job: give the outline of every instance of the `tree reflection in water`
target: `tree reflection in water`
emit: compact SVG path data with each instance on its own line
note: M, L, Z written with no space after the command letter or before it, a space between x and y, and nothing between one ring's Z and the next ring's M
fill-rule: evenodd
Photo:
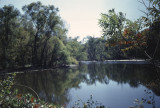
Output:
M79 71L78 71L74 69L57 69L53 70L44 71L34 72L27 72L23 74L17 74L16 79L16 83L20 83L20 84L28 86L32 88L39 94L40 98L41 98L48 102L53 102L56 104L65 104L69 102L69 98L68 93L70 88L79 88L80 79L77 76L79 75ZM23 93L32 92L28 90L29 89L19 87L19 91ZM33 92L32 94L34 94Z
M28 86L32 88L38 93L40 97L46 101L55 103L63 105L69 103L70 99L69 91L72 88L80 89L80 83L86 83L87 85L91 85L96 83L97 81L104 84L109 84L110 79L111 80L115 81L119 84L125 84L129 83L130 87L136 88L140 85L144 85L147 88L153 91L155 95L160 96L160 81L158 81L160 77L159 76L160 72L158 72L152 67L146 64L142 65L134 64L107 64L99 62L93 62L95 63L83 64L85 63L80 63L78 67L74 68L65 68L59 69L49 70L34 72L28 72L21 74L17 74L16 79L16 83L17 83ZM20 92L22 93L31 92L31 91L25 88L18 87Z

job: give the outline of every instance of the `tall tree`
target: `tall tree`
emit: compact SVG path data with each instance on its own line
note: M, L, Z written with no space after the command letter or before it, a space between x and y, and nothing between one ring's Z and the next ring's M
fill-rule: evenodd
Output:
M14 41L16 34L15 35L16 29L16 28L18 25L18 18L20 14L18 10L13 7L14 6L8 5L10 6L5 6L2 8L0 8L0 43L1 53L0 51L1 59L1 64L4 69L9 66L10 66L12 60L9 59L9 55L11 57L13 55L13 51L12 53L11 50L13 47Z
M111 51L114 51L115 54L118 55L115 59L117 59L121 57L123 53L122 52L120 49L121 49L121 45L118 45L118 42L123 39L124 40L126 39L123 36L123 31L128 21L128 19L126 19L124 14L122 12L116 13L114 9L112 9L108 11L108 14L101 14L101 19L99 19L99 24L102 29L103 34L103 38L108 41L107 42L107 43L112 44L116 47L113 48L116 49Z
M122 38L123 35L122 34L124 28L126 23L127 23L127 19L126 19L124 14L121 12L120 12L117 14L114 9L111 10L110 11L109 9L108 14L101 14L101 19L99 19L99 24L102 29L103 34L103 38L107 39L114 38L116 40L118 40L118 38Z
M53 6L45 6L40 3L42 2L38 2L36 3L32 3L23 7L23 11L24 10L26 15L27 15L28 20L32 20L31 21L34 26L35 31L34 36L34 41L32 55L32 62L33 66L43 65L44 61L44 53L46 49L47 44L51 36L58 36L59 34L59 29L63 30L62 29L63 23L58 15L57 16L58 9Z
M148 4L149 4L148 6L144 0L140 0L139 2L143 4L146 8L146 11L141 11L146 14L145 15L145 16L142 17L142 18L144 22L144 26L145 28L149 28L149 30L147 36L147 48L146 53L150 59L156 60L160 60L159 54L160 56L160 49L159 51L160 45L160 1L158 0L148 0Z

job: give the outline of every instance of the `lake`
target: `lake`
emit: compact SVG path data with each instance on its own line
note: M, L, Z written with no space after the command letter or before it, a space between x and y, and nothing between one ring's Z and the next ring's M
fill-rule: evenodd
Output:
M15 81L19 84L25 85L32 88L37 92L41 99L51 103L63 105L69 108L73 106L77 106L78 104L81 106L88 101L90 102L92 108L96 108L96 105L103 105L107 108L128 108L132 106L137 106L137 108L142 105L146 108L160 108L160 72L153 67L149 64L144 64L136 62L127 63L123 62L114 63L100 62L81 62L79 65L71 68L63 68L50 70L40 71L33 72L33 71L22 73L17 74ZM35 94L30 89L18 86L15 88L18 88L20 93L30 93Z

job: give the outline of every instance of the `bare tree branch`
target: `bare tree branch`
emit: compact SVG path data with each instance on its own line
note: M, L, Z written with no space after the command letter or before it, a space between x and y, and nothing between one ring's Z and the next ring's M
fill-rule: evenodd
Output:
M140 11L146 15L147 17L148 15L148 13L142 10L138 9Z
M142 0L140 1L140 0L137 1L142 4L146 7L146 9L148 9L148 7L144 1L144 0ZM149 6L151 6L149 5ZM149 3L150 4L150 3Z

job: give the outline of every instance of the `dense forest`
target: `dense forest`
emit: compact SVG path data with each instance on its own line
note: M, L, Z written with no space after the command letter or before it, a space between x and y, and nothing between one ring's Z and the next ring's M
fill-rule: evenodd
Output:
M24 14L21 14L19 10L17 10L14 6L10 5L4 7L0 9L0 60L0 67L3 69L10 68L29 67L27 66L40 67L53 67L61 65L61 66L64 65L72 63L77 63L77 59L78 60L82 58L78 51L82 50L80 43L75 39L68 39L66 35L67 31L65 27L64 23L60 16L58 14L58 9L51 5L52 6L45 6L43 5L39 2L35 3L32 3L28 5L23 6L23 10ZM76 49L72 48L72 46L76 48Z
M10 5L0 8L0 69L8 69L28 67L39 67L43 68L63 66L71 64L76 64L80 61L85 60L91 60L102 61L110 59L149 59L158 62L160 59L160 9L160 0L149 0L149 5L147 6L143 0L139 2L146 7L146 11L142 11L145 15L135 21L132 21L126 18L124 13L120 12L116 13L114 9L109 10L108 13L102 13L99 21L99 25L102 29L103 33L101 37L97 38L90 36L86 36L82 42L78 42L78 36L75 38L67 38L67 29L64 22L58 13L59 10L52 5L44 6L41 2L37 2L26 5L22 7L23 14L17 9L14 6Z

